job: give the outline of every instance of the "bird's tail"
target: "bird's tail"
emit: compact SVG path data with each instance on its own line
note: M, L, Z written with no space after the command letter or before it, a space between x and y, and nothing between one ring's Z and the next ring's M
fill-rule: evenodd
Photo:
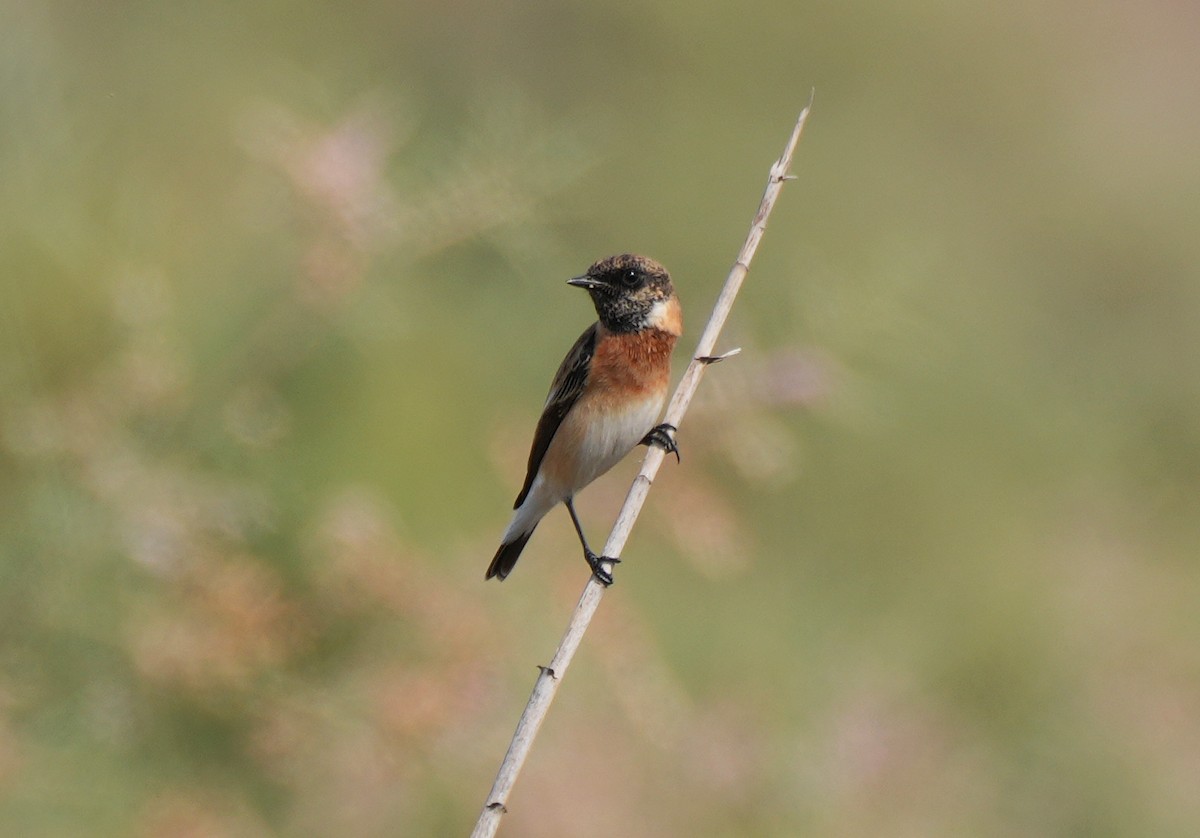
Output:
M485 579L497 577L502 581L507 577L512 570L526 544L532 535L537 523L527 531L516 535L512 540L501 544L486 572Z

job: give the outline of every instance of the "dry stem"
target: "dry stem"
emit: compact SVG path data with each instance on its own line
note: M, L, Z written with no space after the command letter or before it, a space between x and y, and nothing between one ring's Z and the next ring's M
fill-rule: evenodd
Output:
M593 575L587 583L564 635L549 665L541 667L535 686L520 719L486 802L472 833L472 838L491 838L497 830L512 788L558 688L606 589ZM812 106L812 97L800 114L782 156L772 165L768 182L748 235L728 276L688 367L675 391L664 417L666 423L679 427L706 367L726 356L715 357L711 354L762 237L770 214L786 180L794 153ZM603 550L603 555L619 557L665 455L661 448L650 446Z

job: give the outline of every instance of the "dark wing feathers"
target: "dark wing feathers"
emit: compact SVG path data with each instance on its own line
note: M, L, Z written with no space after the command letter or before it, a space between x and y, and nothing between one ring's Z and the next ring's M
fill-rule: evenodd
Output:
M527 473L524 484L514 504L514 509L519 508L525 499L536 476L546 452L560 424L584 390L597 337L598 323L594 323L579 337L562 362L553 380L543 413L537 426L529 457Z

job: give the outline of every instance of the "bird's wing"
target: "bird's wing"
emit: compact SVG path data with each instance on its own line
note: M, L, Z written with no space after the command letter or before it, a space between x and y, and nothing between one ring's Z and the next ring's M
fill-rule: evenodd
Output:
M514 504L514 509L519 508L525 499L537 474L544 456L562 421L581 395L586 384L597 337L598 323L594 323L579 337L562 362L553 380L543 412L537 426L529 457L527 475L523 486Z

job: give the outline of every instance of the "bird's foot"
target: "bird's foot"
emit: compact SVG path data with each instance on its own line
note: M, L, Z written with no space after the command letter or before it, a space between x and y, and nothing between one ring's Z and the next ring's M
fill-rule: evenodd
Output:
M599 556L589 550L585 550L585 558L594 575L599 582L606 587L611 586L614 581L613 577L610 571L604 568L602 563L607 562L614 565L620 563L620 559L611 557Z
M677 458L677 462L681 462L680 453L674 437L677 429L673 424L663 423L653 428L641 441L640 444L651 445L656 445L668 453L673 453Z

